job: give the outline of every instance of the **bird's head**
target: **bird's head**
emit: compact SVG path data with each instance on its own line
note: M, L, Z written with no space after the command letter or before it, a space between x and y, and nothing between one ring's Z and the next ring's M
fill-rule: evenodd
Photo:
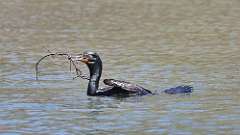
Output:
M102 66L102 62L99 56L96 52L89 51L85 51L84 53L83 51L83 54L76 56L72 59L75 61L79 61L85 63L88 67L90 71L90 72L95 70L100 69L101 71Z
M99 61L100 60L101 60L99 56L96 52L89 51L85 51L84 53L79 56L76 57L75 60L80 61L86 64L87 65L93 65Z

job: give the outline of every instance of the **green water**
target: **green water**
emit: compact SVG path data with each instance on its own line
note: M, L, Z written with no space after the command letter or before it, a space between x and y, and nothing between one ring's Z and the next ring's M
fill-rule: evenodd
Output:
M0 134L6 133L13 134L134 134L239 134L240 120L240 94L239 90L240 84L240 0L201 0L151 0L147 1L143 0L101 0L54 0L50 1L44 0L0 0L0 106ZM111 78L125 80L139 84L151 90L161 90L179 85L191 85L195 88L192 95L170 95L164 94L152 96L134 97L121 99L108 97L86 97L87 81L79 79L72 80L73 75L68 70L69 63L56 59L49 59L41 64L40 82L35 80L34 65L39 58L48 53L48 49L54 52L61 52L80 53L86 50L91 50L99 53L103 61L103 73L102 78ZM88 72L86 67L82 65L82 70ZM102 82L100 87L105 87Z

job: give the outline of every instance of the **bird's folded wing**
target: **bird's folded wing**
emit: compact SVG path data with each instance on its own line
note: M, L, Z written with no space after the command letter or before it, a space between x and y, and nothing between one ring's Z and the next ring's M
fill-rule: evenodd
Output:
M119 80L111 79L104 79L104 81L103 81L105 85L111 86L114 87L118 87L128 91L132 91L133 92L138 91L142 89L145 89L140 86L129 82Z

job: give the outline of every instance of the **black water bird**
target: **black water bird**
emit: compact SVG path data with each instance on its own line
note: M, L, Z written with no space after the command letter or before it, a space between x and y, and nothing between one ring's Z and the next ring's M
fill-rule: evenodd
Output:
M89 51L85 51L81 56L77 56L74 60L80 61L84 63L88 66L90 74L90 78L88 83L87 94L87 95L92 96L112 96L116 95L129 96L140 96L150 94L156 94L136 84L131 83L129 82L112 79L104 79L103 83L107 85L110 87L99 89L99 81L101 77L102 69L102 63L101 59L97 53ZM178 87L167 89L162 92L164 92L168 94L189 93L191 93L193 89L191 86L178 86Z

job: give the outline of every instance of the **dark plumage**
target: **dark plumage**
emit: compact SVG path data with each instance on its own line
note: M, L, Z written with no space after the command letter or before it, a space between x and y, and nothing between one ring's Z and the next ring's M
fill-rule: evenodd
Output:
M194 89L190 86L179 86L177 87L164 90L165 93L170 94L186 93L191 93L193 90Z
M98 54L94 52L92 52L88 51L83 53L81 57L78 57L75 59L84 63L88 66L90 74L90 79L88 84L87 95L92 96L112 96L116 95L127 96L132 96L136 95L140 96L149 94L153 94L151 91L144 88L136 84L131 83L129 82L112 79L106 79L102 82L106 85L110 86L102 89L98 89L99 87L99 81L101 76L102 70L102 62ZM178 87L165 90L164 92L169 94L186 93L191 93L192 91L192 87L190 86L178 86Z

